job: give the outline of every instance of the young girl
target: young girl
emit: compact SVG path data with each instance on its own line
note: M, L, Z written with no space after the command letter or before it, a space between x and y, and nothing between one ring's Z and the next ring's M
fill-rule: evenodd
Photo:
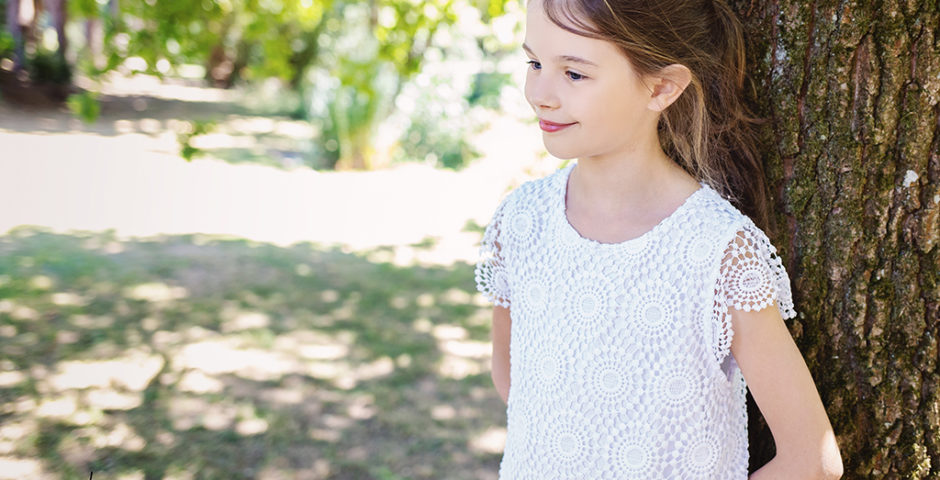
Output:
M748 386L776 441L776 458L752 475L752 479L839 478L843 466L833 432L807 367L781 319L795 317L787 273L758 223L765 220L763 175L748 132L748 117L739 97L744 78L741 30L729 8L717 1L529 0L524 50L530 59L524 94L538 117L546 149L556 157L578 161L548 177L522 185L502 202L485 234L477 274L478 288L496 304L493 317L493 381L508 407L508 435L499 474L502 479L744 479L749 475L745 394Z

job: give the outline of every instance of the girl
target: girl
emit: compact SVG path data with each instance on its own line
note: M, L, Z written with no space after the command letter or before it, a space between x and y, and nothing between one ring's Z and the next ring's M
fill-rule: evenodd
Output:
M524 93L539 119L546 148L555 157L579 160L548 177L522 185L502 202L485 234L477 274L478 288L496 304L493 316L493 381L507 406L508 435L499 475L504 479L745 479L748 465L745 396L748 386L776 441L776 458L752 475L752 479L840 478L842 465L833 432L807 367L781 319L794 317L788 276L759 224L765 220L763 175L748 132L748 117L739 97L744 77L742 31L729 7L713 0L529 0L524 49L530 60Z

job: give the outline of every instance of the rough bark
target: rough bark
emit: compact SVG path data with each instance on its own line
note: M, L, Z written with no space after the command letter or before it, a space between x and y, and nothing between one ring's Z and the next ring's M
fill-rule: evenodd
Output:
M940 267L938 213L940 209L940 4L937 0L813 1L783 0L739 0L732 3L745 23L756 109L767 121L762 128L761 142L775 202L775 239L793 281L798 317L789 326L814 375L842 448L847 478L908 479L940 478L940 387L938 341L940 333L938 274ZM752 429L752 456L758 464L772 456L772 441L766 429Z

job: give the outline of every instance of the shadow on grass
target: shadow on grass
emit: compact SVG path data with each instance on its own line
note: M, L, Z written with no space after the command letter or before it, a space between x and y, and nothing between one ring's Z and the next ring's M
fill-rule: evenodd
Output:
M21 227L0 240L0 463L47 478L93 478L308 479L495 479L505 419L504 408L489 380L489 309L473 293L473 266L463 263L443 267L399 266L375 260L382 251L350 253L305 243L285 248L245 241L192 236L120 242L107 233L65 235Z
M86 124L70 113L66 106L44 107L21 105L0 98L0 129L18 133L44 134L51 133L92 134L99 136L113 137L135 133L149 136L156 140L168 132L176 132L176 138L163 149L181 149L181 135L192 130L194 122L212 122L218 125L206 133L216 136L215 143L204 148L205 135L193 137L200 155L206 155L231 164L255 164L290 170L299 167L323 168L326 161L313 152L314 131L309 122L292 118L294 94L286 92L270 97L248 89L227 99L213 98L212 92L206 89L206 99L202 100L157 97L153 95L116 95L101 94L98 100L101 110L95 122ZM257 100L259 96L267 100Z

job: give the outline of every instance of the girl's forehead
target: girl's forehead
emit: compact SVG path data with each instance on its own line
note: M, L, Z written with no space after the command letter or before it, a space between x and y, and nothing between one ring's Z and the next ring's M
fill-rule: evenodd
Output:
M611 42L576 34L563 28L552 21L544 11L542 0L530 0L527 7L526 28L524 46L529 52L539 56L574 56L584 58L596 63L610 58L623 56L619 49Z

